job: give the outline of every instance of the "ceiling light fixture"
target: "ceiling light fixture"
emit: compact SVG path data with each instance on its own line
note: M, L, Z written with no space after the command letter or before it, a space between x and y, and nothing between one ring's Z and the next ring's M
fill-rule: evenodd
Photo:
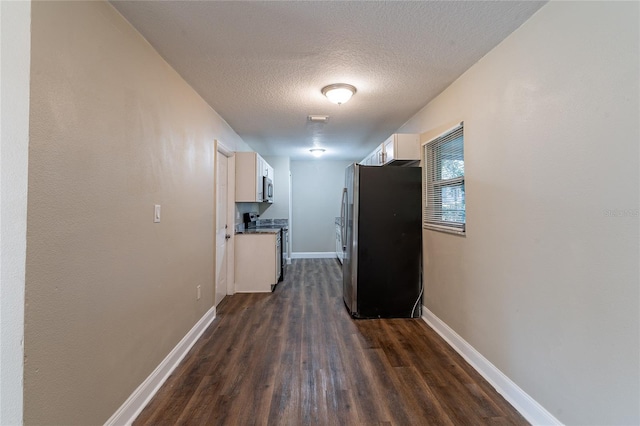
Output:
M326 96L330 101L336 104L340 105L347 102L357 91L355 87L348 84L339 83L337 84L333 84L326 86L321 90L322 94Z
M315 157L319 157L323 155L326 150L322 148L313 148L309 150Z

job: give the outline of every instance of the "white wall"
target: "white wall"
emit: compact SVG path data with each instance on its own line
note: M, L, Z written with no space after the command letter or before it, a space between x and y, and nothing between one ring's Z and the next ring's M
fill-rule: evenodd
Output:
M23 369L24 303L25 279L27 190L29 127L29 88L31 5L29 1L17 2L0 2L0 55L1 77L0 88L1 98L0 199L0 339L0 425L22 425L23 395L22 391Z
M341 194L344 187L344 171L351 161L334 161L313 160L309 161L291 161L292 183L292 204L293 208L292 229L292 253L303 252L335 252L335 217L340 215Z
M259 211L259 203L253 203L243 202L241 203L235 203L235 224L237 225L243 223L243 213L254 212Z
M464 121L467 212L467 237L424 231L425 265L425 305L564 424L623 425L640 424L639 319L639 78L639 2L551 2L475 65L398 131L403 132L428 132L456 121Z

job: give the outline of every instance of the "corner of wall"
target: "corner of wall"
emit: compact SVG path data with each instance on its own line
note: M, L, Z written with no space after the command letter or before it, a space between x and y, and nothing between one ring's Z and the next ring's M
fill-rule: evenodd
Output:
M24 364L23 357L25 282L26 236L29 123L30 67L31 44L30 40L31 22L31 1L0 2L0 37L4 59L0 62L2 79L0 83L2 119L1 128L2 141L0 163L0 194L1 204L0 219L1 226L0 269L1 283L0 313L0 424L23 424L23 386Z

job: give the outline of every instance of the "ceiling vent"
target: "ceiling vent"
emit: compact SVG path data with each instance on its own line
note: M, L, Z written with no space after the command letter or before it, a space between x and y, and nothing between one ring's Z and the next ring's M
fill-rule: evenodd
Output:
M327 123L329 118L329 116L325 115L309 115L308 117L308 121L316 123Z

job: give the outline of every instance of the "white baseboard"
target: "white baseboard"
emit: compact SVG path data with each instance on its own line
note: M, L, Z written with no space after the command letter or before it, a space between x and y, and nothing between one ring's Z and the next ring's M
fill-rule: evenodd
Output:
M533 425L562 425L562 423L525 392L445 323L423 305L422 319L430 326L479 373L528 421Z
M104 425L109 426L114 426L131 425L136 418L189 351L202 334L216 317L216 308L214 306L201 318L155 369L129 397Z
M292 259L298 259L307 258L305 259L314 258L335 258L337 257L335 252L293 252L291 256Z

